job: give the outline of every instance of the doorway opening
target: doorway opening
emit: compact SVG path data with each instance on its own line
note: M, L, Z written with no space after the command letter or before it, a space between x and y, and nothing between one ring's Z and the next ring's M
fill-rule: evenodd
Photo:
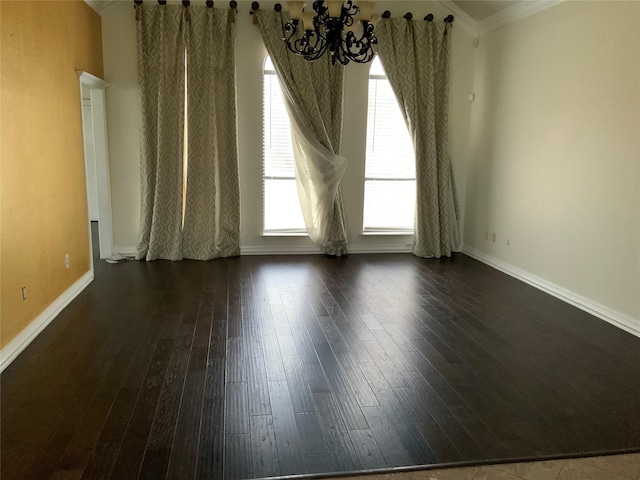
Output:
M99 258L104 260L113 256L113 237L111 207L111 198L108 157L105 100L105 90L108 85L105 81L87 72L78 72L79 76L82 110L82 117L86 181L87 191L89 238L92 239L91 222L97 222L97 235L99 246ZM90 239L90 252L94 249Z

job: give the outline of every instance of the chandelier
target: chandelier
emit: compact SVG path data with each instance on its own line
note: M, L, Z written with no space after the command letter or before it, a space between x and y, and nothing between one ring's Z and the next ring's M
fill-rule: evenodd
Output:
M305 2L299 1L288 1L291 21L284 25L284 39L290 51L308 61L315 61L328 52L331 56L331 63L345 65L352 61L358 63L366 63L371 61L375 55L372 47L378 43L374 31L375 27L381 16L373 13L374 2L367 1L337 0L321 1L312 2L313 11L305 10Z

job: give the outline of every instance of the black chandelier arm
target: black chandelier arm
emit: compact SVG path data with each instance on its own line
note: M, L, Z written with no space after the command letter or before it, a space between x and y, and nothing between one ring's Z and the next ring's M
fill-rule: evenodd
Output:
M284 41L291 52L304 58L308 61L315 61L329 51L331 58L331 63L345 65L352 61L358 63L369 63L375 56L374 48L378 42L375 32L375 26L380 19L380 15L374 15L371 19L358 19L361 12L356 0L345 0L340 3L339 14L337 8L331 7L332 16L329 12L329 7L325 0L316 0L311 3L311 8L303 15L304 21L295 18L284 25ZM413 14L408 11L403 17L406 21L413 21ZM387 10L382 14L382 18L387 19L391 18L391 13ZM453 22L453 16L449 15L443 20L447 23ZM423 18L429 22L433 21L433 15L429 14ZM312 30L303 30L304 26L310 27L309 23L312 19ZM366 9L368 16L370 10Z
M344 41L339 45L346 58L357 63L367 63L373 59L375 55L375 53L372 47L377 44L377 38L373 34L373 26L369 24L365 27L367 33L363 34L360 38L356 38L355 34L351 31L346 34Z
M289 50L295 54L301 56L310 61L318 60L326 51L329 45L326 39L316 31L304 31L300 36L300 28L301 22L297 20L293 20L289 22L284 25L285 34L285 42Z
M347 6L345 8L344 4L342 10L342 15L345 16L354 18L360 11L360 8L355 4L354 4L352 0L347 0L347 3L346 1Z
M324 1L320 0L321 1L314 1L312 7L315 12L316 12L317 16L321 16L328 15L328 9L329 8L324 5Z

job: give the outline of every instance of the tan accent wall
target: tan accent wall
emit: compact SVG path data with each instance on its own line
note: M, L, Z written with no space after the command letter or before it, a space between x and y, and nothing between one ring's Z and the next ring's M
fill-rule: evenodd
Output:
M88 224L81 116L80 88L76 70L87 71L99 77L103 76L101 32L101 18L83 1L59 1L39 2L2 0L0 4L1 60L0 68L1 106L0 115L1 267L0 347L4 347L73 284L90 269ZM27 286L27 299L23 302L21 291L22 286ZM65 256L70 255L70 269L65 269Z

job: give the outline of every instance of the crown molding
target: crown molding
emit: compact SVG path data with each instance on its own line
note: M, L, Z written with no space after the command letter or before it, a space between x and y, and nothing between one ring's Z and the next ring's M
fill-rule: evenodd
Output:
M102 7L102 2L98 0L84 0L85 3L99 15L101 15L103 6Z
M470 16L459 7L450 0L437 0L433 2L440 6L444 9L450 11L454 16L454 25L460 25L468 32L474 35L477 35L478 27L478 23Z
M110 0L84 0L85 3L94 10L97 14L101 16L105 13L113 9L119 5L126 3L128 5L130 4L133 9L133 3L128 1L126 2L122 1Z
M477 23L477 35L483 35L501 27L543 11L562 3L567 0L527 0L507 8L482 21Z

